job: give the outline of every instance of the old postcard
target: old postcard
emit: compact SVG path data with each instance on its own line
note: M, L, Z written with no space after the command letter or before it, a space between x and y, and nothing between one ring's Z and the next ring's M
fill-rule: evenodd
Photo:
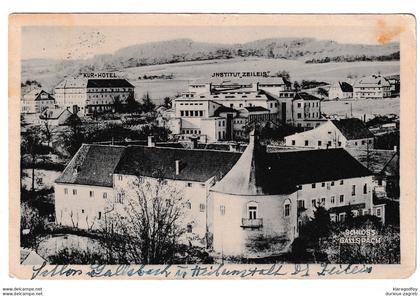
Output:
M156 14L12 14L9 19L9 26L10 276L25 279L299 279L407 278L415 271L416 228L415 135L415 17L409 15Z

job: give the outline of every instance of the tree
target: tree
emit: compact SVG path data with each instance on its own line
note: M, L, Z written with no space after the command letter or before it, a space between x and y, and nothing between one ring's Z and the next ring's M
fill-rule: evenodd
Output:
M40 242L39 235L42 234L45 227L45 223L44 219L40 216L39 211L35 208L31 207L28 202L21 202L21 213L20 217L21 221L21 242L22 246L27 247L34 248L32 249L37 250Z
M134 113L138 112L140 108L140 103L135 100L134 93L132 92L130 92L126 100L127 108L127 112Z
M295 80L293 84L293 88L295 91L299 91L301 88L300 84L296 81Z
M22 133L21 154L21 158L27 153L30 157L30 166L32 170L32 177L31 191L35 191L35 168L37 160L41 154L45 153L45 149L42 144L43 140L41 135L43 135L39 126L34 126L29 128L24 132Z
M290 73L288 71L284 70L280 71L279 71L275 73L276 78L277 77L281 77L289 81L290 79Z
M70 130L63 131L60 135L61 141L64 147L63 147L66 152L71 156L73 156L78 150L85 141L87 139L86 132L81 124L80 119L77 118L79 117L73 117L69 122L69 126Z
M142 100L142 104L141 102L140 108L143 113L146 113L153 112L156 106L155 105L152 101L148 92L143 96Z
M328 97L328 91L326 89L322 88L318 88L317 93L319 95L323 97Z
M118 113L122 111L122 103L119 96L115 96L113 102L113 106L114 112L117 112Z
M168 109L170 109L172 106L172 101L170 97L165 97L164 100L163 106Z
M181 244L180 239L185 232L185 214L184 210L185 206L182 192L167 181L158 177L154 178L142 177L141 176L130 179L124 189L117 189L117 195L120 199L124 197L122 209L118 210L110 211L109 215L105 217L105 234L104 247L108 250L108 254L115 260L115 253L122 257L117 260L118 261L140 264L161 264L169 262L173 260L179 246ZM153 174L159 176L159 173Z

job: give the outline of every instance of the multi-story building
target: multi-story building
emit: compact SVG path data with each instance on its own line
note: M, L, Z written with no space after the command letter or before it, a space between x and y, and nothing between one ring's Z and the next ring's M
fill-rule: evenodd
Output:
M73 111L73 106L77 106L82 115L87 115L95 113L100 113L104 112L115 111L115 104L124 104L129 96L134 96L134 86L125 79L94 79L82 77L77 78L68 78L59 83L54 90L57 102L60 107L70 107Z
M353 93L354 91L353 97L356 99L379 99L386 98L391 96L391 86L389 82L383 77L379 75L372 75L370 76L364 77L356 81L353 86Z
M45 91L41 89L33 89L21 97L21 113L27 114L34 113L40 113L48 108L54 108L56 102L53 96Z
M308 147L318 149L343 148L373 149L374 141L374 136L364 124L362 121L356 118L348 118L350 119L330 120L313 129L285 137L285 142L287 146L302 147Z
M211 150L155 147L149 140L149 146L125 146L83 145L70 162L55 183L55 207L57 223L87 229L102 229L114 216L122 216L121 211L135 200L148 195L138 190L147 190L147 186L138 187L139 182L165 180L162 190L169 203L177 199L170 192L177 192L177 197L181 197L184 212L178 226L186 229L186 236L179 239L211 247L220 254L232 256L247 256L254 253L251 246L255 240L281 238L282 244L271 247L268 253L283 252L299 234L299 227L310 217L317 206L322 205L328 210L332 221L342 221L349 210L355 215L375 214L384 219L383 205L374 205L372 197L373 174L343 149L332 149L269 153L251 131L249 144L243 153Z
M166 120L162 120L166 126L174 127L172 132L181 139L189 139L192 134L200 137L200 141L209 142L242 138L248 136L246 128L255 123L263 125L282 122L310 129L325 121L321 116L320 107L320 99L306 93L297 93L290 91L290 84L285 82L282 78L261 78L259 82L245 78L231 81L196 82L190 85L188 91L183 93L181 97L177 98L173 101L174 115L170 116L166 113ZM171 120L171 124L166 123Z

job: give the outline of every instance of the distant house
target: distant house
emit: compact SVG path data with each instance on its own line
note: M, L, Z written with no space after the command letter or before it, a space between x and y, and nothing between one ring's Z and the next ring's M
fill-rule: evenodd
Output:
M80 118L75 114L71 112L66 108L60 108L58 109L47 109L42 112L39 117L40 117L41 122L47 122L48 124L52 126L56 126L69 125L71 121L71 120L75 120L80 121Z
M346 82L337 81L336 83L332 84L328 92L328 98L329 100L342 99L349 99L353 98L353 86Z
M354 118L349 119L335 120L330 120L319 126L311 130L299 133L285 137L286 145L289 146L293 146L313 148L323 149L334 148L353 148L360 149L373 148L374 136L364 124L361 120Z
M48 108L53 108L55 105L55 100L53 96L47 92L41 89L34 89L23 95L21 102L21 113L29 114L32 113L39 113Z
M370 76L364 77L356 81L353 87L353 97L356 99L381 99L386 98L391 96L391 85L388 80L383 77L379 75L372 75Z
M321 117L321 100L320 98L305 92L300 92L295 94L292 100L292 110L293 124L298 127L302 127L305 129L311 129L318 126L326 120Z

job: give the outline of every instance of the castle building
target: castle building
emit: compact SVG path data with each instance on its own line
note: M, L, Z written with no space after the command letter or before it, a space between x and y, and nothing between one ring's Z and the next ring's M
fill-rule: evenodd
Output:
M186 229L185 240L211 248L222 256L252 256L278 254L288 249L295 238L299 236L299 227L312 216L316 206L322 205L328 210L332 221L343 221L349 209L356 215L374 214L384 219L384 205L373 205L372 194L373 174L343 149L314 150L285 152L268 152L259 142L257 137L251 132L248 146L243 153L200 149L157 147L150 140L148 146L125 146L83 145L70 162L55 183L55 211L58 224L87 229L102 229L109 218L128 205L139 196L139 187L132 186L142 180L156 181L165 179L165 190L175 189L184 202L185 214L179 222ZM269 249L256 251L253 244L263 240L275 241ZM171 202L171 193L165 196ZM147 188L141 185L140 190Z
M116 103L124 104L129 96L134 96L134 86L125 79L103 78L92 78L79 77L75 78L68 78L59 83L55 88L54 92L57 102L60 107L69 107L73 110L76 105L81 115L88 115L96 113L100 113L114 111Z

